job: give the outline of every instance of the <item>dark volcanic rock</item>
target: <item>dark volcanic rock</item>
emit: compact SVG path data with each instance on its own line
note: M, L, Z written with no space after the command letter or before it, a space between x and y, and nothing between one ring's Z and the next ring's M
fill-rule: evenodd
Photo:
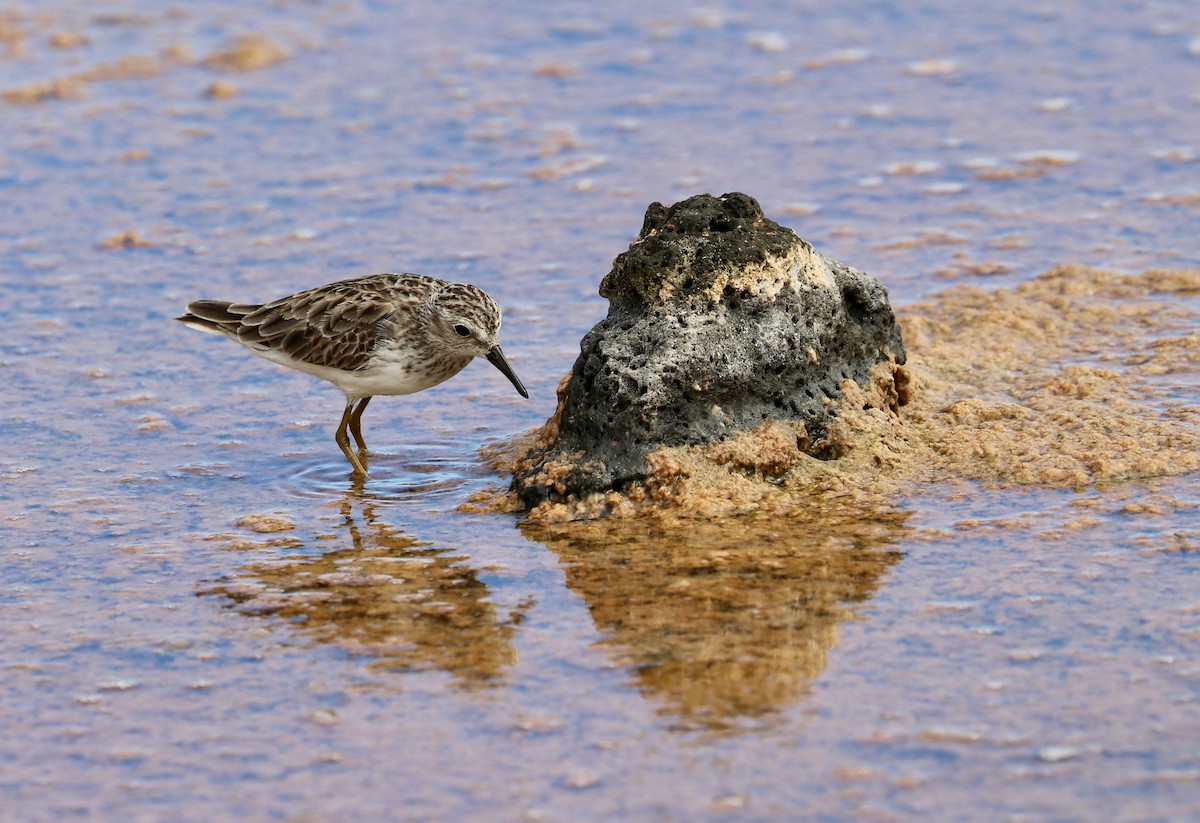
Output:
M610 300L609 315L586 335L544 442L522 460L513 485L528 508L546 500L562 501L596 492L620 491L647 478L647 455L661 447L709 443L772 419L803 421L809 440L805 447L823 458L821 439L836 413L840 382L848 378L866 386L872 366L885 361L904 364L904 348L885 290L873 277L824 257L790 230L766 218L757 202L746 194L698 195L668 207L652 203L637 241L617 257L599 292Z

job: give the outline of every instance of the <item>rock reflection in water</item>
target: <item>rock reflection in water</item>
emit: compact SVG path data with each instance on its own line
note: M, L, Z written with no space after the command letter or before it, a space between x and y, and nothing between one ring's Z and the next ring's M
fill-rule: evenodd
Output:
M825 669L829 652L838 640L839 624L854 616L854 604L869 600L901 553L890 549L907 531L904 514L839 507L835 511L823 505L795 515L653 525L625 521L527 527L527 535L547 544L563 561L568 585L586 601L598 630L609 636L603 643L616 663L632 670L636 687L685 729L721 731L757 725L781 708L804 698L809 684Z
M350 546L314 555L308 545L252 561L236 575L201 593L222 595L234 601L237 610L249 616L278 616L318 641L335 644L352 653L374 657L373 669L440 669L452 675L458 685L469 688L495 685L515 662L514 632L531 603L524 603L504 616L489 599L489 590L463 557L418 541L378 518L373 504L363 501L361 516L356 519L350 498L343 503L342 537L348 534Z

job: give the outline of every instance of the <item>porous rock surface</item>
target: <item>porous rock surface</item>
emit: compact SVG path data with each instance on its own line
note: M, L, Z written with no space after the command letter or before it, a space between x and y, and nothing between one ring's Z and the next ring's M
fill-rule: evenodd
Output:
M752 196L734 192L723 196L697 195L667 208L657 202L648 207L641 233L628 250L618 256L599 288L610 303L608 315L583 338L580 356L559 390L559 406L534 447L517 464L512 486L528 509L544 502L563 502L596 493L622 492L645 482L652 472L647 457L661 448L715 443L771 420L794 421L798 449L821 458L837 457L837 440L825 437L836 417L846 379L866 387L876 364L904 364L906 351L885 290L873 277L825 257L790 230L767 218ZM897 380L892 409L906 400L903 382Z

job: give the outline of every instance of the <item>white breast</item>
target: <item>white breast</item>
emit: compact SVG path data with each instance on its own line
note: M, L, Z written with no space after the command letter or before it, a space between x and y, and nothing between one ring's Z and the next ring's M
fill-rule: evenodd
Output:
M271 361L318 377L334 384L352 401L371 396L412 394L437 385L462 370L470 359L449 364L440 369L417 368L409 358L385 357L375 357L369 368L356 371L346 371L295 360L278 351L252 349L257 354Z

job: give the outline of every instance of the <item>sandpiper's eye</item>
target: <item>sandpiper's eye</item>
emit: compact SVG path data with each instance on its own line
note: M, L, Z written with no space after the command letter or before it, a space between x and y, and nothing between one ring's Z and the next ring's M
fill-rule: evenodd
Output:
M454 330L460 337L467 337L471 335L470 329L466 326L462 324L457 324L454 326Z

